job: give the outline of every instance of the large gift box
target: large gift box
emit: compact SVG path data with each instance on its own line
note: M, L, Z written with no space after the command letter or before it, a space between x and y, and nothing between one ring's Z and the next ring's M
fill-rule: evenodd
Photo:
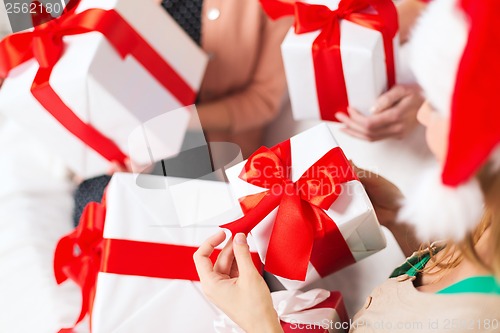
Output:
M178 153L189 121L195 112L187 106L194 104L207 62L207 57L189 37L163 9L153 1L117 0L82 0L70 2L77 5L67 9L61 17L27 31L8 36L0 43L0 76L6 79L0 91L0 112L16 120L65 160L68 166L81 177L88 177L105 173L109 168L109 161L123 162L129 156L138 165L144 165Z
M192 257L197 248L210 236L221 230L215 221L215 217L234 218L241 215L241 209L236 199L232 197L226 183L213 181L169 179L165 177L141 175L141 181L147 188L138 186L136 176L129 174L115 174L106 192L105 201L101 204L93 203L87 206L77 229L59 242L55 258L56 277L60 283L69 278L75 281L82 287L83 300L81 319L89 312L92 333L181 332L186 333L213 332L214 322L222 313L203 296ZM256 266L261 269L260 259L249 237L249 242ZM184 186L192 190L190 194L186 193ZM186 209L194 213L182 214ZM71 250L78 246L77 254ZM182 228L181 224L192 226Z
M377 98L395 83L397 63L396 57L399 43L397 13L392 0L373 1L367 0L307 0L302 2L286 3L276 0L260 0L264 8L272 18L290 15L295 15L295 24L286 36L281 48L293 113L295 120L310 119L318 119L335 121L337 112L346 112L348 105L368 115Z
M341 293L337 291L330 292L322 289L314 289L307 292L295 291L280 291L271 293L273 304L279 318L284 333L344 333L349 330L350 322L343 300ZM222 315L215 323L217 333L245 333L242 329L225 315Z
M260 256L265 265L265 270L277 276L278 280L288 289L298 289L375 253L385 247L386 242L372 205L363 187L326 124L320 124L270 149L263 147L256 152L247 160L225 171L235 194L239 199L245 215L239 219L222 226L234 232L252 233Z

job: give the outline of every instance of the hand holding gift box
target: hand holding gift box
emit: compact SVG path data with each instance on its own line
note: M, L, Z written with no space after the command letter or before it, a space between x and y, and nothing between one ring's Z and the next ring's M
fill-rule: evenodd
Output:
M132 0L82 0L58 18L38 26L32 30L11 35L0 43L0 77L6 78L0 93L0 111L23 125L65 159L69 167L81 176L86 177L105 173L111 160L123 163L132 150L138 166L176 154L179 150L191 115L188 109L180 108L193 104L208 58L160 7L151 1L140 2ZM140 129L142 137L129 143L129 137L136 128ZM158 116L162 117L162 126L143 123ZM149 156L147 147L153 148Z
M239 198L245 214L240 220L221 226L230 229L233 234L239 232L252 233L260 256L265 265L265 270L277 276L280 282L288 289L298 289L383 249L385 245L385 239L368 196L362 186L326 124L322 124L306 131L270 149L262 148L252 155L248 160L228 169L226 173L235 193Z
M336 1L314 0L290 3L273 0L261 0L262 5L271 18L295 15L295 25L286 37L282 45L282 53L294 117L298 120L305 119L319 119L335 121L337 112L346 113L348 105L366 114L373 105L378 96L396 83L396 52L399 43L397 35L398 29L398 19L396 9L392 0L346 0Z
M347 332L349 328L349 319L340 292L331 292L320 289L315 289L307 292L295 291L280 291L271 293L273 304L281 323L284 333L300 332L317 333L338 333ZM222 315L215 323L216 333L244 333L242 329L225 315Z
M208 332L221 312L203 296L192 256L205 239L221 230L217 225L206 224L201 216L207 215L209 222L217 214L236 217L242 213L236 200L214 203L211 207L197 205L200 196L193 195L190 200L184 196L184 206L176 206L165 177L142 175L144 182L164 184L164 190L143 189L136 185L136 177L131 174L115 174L106 192L105 207L93 203L86 209L80 225L73 233L62 239L58 245L55 258L55 271L59 283L68 278L75 281L82 287L83 301L80 320L88 313L91 319L92 333L120 332L125 333L148 332L184 332L189 333ZM179 212L194 207L200 208L197 226L180 227ZM225 182L200 181L200 189L206 189L208 185L213 188L211 195L223 194L227 189ZM260 259L249 239L255 265L261 269ZM195 190L192 179L188 187ZM216 258L220 251L215 251L212 258Z

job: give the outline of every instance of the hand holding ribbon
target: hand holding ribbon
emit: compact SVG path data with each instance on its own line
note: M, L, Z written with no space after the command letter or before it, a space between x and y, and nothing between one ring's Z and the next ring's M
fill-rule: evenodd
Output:
M135 241L131 240L103 238L103 234L106 215L106 204L104 199L101 204L94 202L89 203L84 209L77 228L58 242L54 257L54 271L57 283L61 284L69 279L73 281L81 288L82 302L80 314L73 327L60 330L59 333L69 333L84 319L87 314L91 315L96 288L97 279L99 272L112 274L195 281L200 281L193 260L193 255L199 247ZM256 268L262 273L263 268L257 253L252 252L251 256ZM221 251L216 249L211 257L214 263Z

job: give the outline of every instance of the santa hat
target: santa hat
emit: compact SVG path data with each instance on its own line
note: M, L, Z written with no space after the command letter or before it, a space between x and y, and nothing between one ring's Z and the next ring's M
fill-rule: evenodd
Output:
M500 76L500 26L497 22L500 12L500 0L433 0L418 22L411 39L411 65L418 82L421 86L427 99L435 109L450 118L450 130L447 155L441 174L441 180L435 171L433 176L428 175L420 183L421 188L415 191L416 198L410 198L401 213L401 219L413 221L420 236L426 240L434 238L449 237L458 240L475 227L480 220L483 206L483 199L479 184L474 175L490 159L496 166L500 166L500 109L500 85L497 80Z

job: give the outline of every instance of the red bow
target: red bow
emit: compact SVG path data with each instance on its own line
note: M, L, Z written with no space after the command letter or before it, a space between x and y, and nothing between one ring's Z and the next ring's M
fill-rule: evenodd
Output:
M80 314L75 324L75 326L91 311L97 277L101 263L103 244L103 234L106 211L104 202L101 204L93 202L86 206L82 214L78 227L71 233L60 240L57 245L54 258L54 271L57 283L60 284L69 279L73 281L81 288L82 298L82 305ZM72 331L70 329L65 329L60 332Z
M274 224L266 257L265 270L288 279L305 280L309 261L323 277L324 276L355 261L349 248L333 220L325 213L341 193L341 184L357 178L340 148L332 149L313 165L294 183L291 179L292 166L290 141L286 141L271 149L262 147L248 159L240 178L251 184L268 189L268 191L243 198L242 205L246 215L238 220L222 226L232 231L233 235L239 232L247 234L269 214L279 206ZM337 263L333 269L332 262Z
M76 5L74 8L65 13L60 17L38 26L31 31L14 34L7 37L0 43L0 77L5 78L12 69L34 58L38 63L40 67L31 88L32 93L39 103L69 131L109 161L124 163L126 156L115 143L101 133L92 126L82 121L62 100L51 87L49 80L54 66L62 56L65 46L63 40L64 36L76 35L96 31L103 34L122 58L131 55L144 67L167 89L175 96L182 105L191 105L194 101L196 93L182 78L148 43L144 38L140 35L114 10L92 9L76 14Z
M337 10L330 10L327 6L308 4L300 2L291 3L274 0L260 0L265 11L273 20L285 16L295 15L295 34L301 34L321 30L321 32L314 42L312 50L318 99L322 119L335 121L337 112L346 113L349 103L343 69L340 47L341 36L340 21L344 19L360 25L380 32L383 36L388 83L388 89L395 84L395 65L393 40L398 31L398 18L396 9L391 0L341 0ZM377 14L360 13L371 7L376 10Z

